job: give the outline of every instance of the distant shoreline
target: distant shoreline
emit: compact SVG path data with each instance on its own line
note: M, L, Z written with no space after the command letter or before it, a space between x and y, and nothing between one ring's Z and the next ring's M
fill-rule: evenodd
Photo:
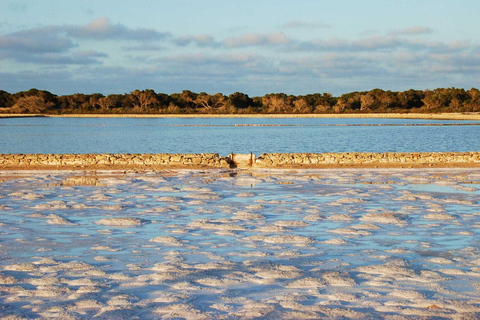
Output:
M70 118L378 118L417 119L440 120L480 120L480 113L444 113L434 114L412 113L369 113L365 114L64 114L60 115L40 114L0 114L0 118L41 117Z

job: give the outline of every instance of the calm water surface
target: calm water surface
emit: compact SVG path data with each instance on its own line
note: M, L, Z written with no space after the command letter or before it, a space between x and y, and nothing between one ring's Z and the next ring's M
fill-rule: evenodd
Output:
M399 152L438 151L480 151L480 125L464 125L479 123L472 121L451 121L398 119L286 118L42 118L15 118L13 119L0 119L0 153L194 153L211 152L225 155L230 153L297 152Z

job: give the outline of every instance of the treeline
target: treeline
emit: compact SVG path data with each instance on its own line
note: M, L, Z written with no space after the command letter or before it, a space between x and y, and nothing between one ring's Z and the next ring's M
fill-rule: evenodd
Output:
M12 94L0 89L0 113L51 114L207 114L304 114L315 113L319 114L338 113L403 113L480 112L480 91L474 88L467 90L456 88L439 88L432 90L411 90L400 92L386 91L379 89L374 89L370 91L346 93L336 98L328 93L319 93L295 96L282 93L274 93L259 97L250 97L246 94L238 92L226 96L220 93L210 94L204 92L198 93L186 90L180 93L167 94L157 93L153 90L136 90L130 93L122 94L113 94L105 96L99 93L89 94L77 94L59 96L43 90L33 89Z

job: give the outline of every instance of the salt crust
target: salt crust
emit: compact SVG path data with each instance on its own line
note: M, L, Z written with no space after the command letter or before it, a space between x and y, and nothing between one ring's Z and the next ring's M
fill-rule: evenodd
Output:
M346 214L336 214L325 217L327 220L340 221L351 221L355 219L351 216Z
M55 214L51 214L46 217L48 219L47 222L47 223L55 225L77 225L77 224L59 215Z
M414 261L415 270L406 261L390 258L397 256L407 257L426 247L437 249L434 241L406 240L402 247L383 250L358 251L360 256L371 265L349 268L348 245L357 245L362 238L338 248L338 259L323 259L319 250L330 250L324 246L344 239L315 241L324 238L324 233L312 238L311 247L289 251L288 245L297 243L274 238L267 235L260 239L244 241L243 235L258 232L260 228L279 227L276 232L294 233L294 226L277 226L269 210L252 213L241 204L243 212L223 211L228 218L207 220L212 225L227 225L247 226L246 230L235 233L227 230L217 230L240 242L245 251L227 256L220 254L210 255L206 248L218 250L222 245L204 237L198 248L192 251L170 250L152 243L149 248L157 251L167 263L152 268L148 259L127 271L106 274L100 267L109 268L100 255L96 266L80 261L58 261L51 259L40 259L30 263L3 262L0 277L0 290L6 304L11 306L20 303L40 317L72 318L79 317L120 318L153 311L158 318L176 317L205 319L238 317L243 318L368 318L372 312L377 318L387 315L392 318L436 317L449 318L467 317L478 318L479 306L475 291L454 291L456 280L465 281L464 288L479 288L480 266L478 250L473 246L446 253L450 259L440 257L426 258ZM338 220L333 222L342 226L332 230L379 230L378 224L391 224L383 227L386 237L414 235L404 231L395 231L395 223L377 222L352 225L350 220ZM397 225L403 228L426 208L433 214L442 214L450 210L423 201L421 196L415 198L420 209L411 215L403 209L393 214L403 222ZM165 289L148 300L122 294L123 289L132 293L134 287L144 288L161 285ZM440 222L426 226L425 233L444 237L450 234L444 227L447 223ZM294 208L291 203L289 214L301 216L306 206L298 201ZM62 215L44 213L40 211L28 217L54 220ZM90 250L115 251L117 245L91 245ZM251 257L251 261L242 265L228 260L230 256ZM345 211L356 220L373 212ZM468 217L460 212L453 217L459 221L451 225L458 231L462 218ZM164 244L178 241L182 245L189 242L175 238L157 241ZM194 257L199 254L213 262L193 262ZM9 308L0 310L0 317L9 318ZM145 246L140 250L130 250L134 254L148 254ZM101 230L105 235L119 233L118 229ZM267 290L269 297L259 297L259 288ZM475 234L469 231L460 231L453 234L470 236ZM55 209L55 203L47 202L46 210ZM194 237L189 225L183 232ZM315 252L313 260L309 260L307 252ZM73 209L75 204L63 202L66 207ZM448 269L437 269L436 265L448 265ZM196 303L198 297L202 297L202 308ZM264 263L258 260L272 260L278 263ZM0 250L6 250L7 242L3 242ZM329 216L315 212L320 219ZM218 206L208 214L217 214ZM436 198L427 201L447 202ZM449 203L472 203L454 200ZM42 236L43 241L50 241L49 237ZM260 247L259 242L272 245ZM247 292L245 285L254 290ZM351 310L351 307L368 313ZM467 219L473 220L477 217L473 215ZM439 231L429 231L432 226ZM208 300L216 295L218 300ZM314 262L319 268L311 268ZM361 286L356 287L356 278ZM101 208L102 204L98 203L95 207Z
M290 220L286 220L288 221L277 221L276 220L275 225L286 227L295 228L308 226L309 224L302 221Z
M371 233L367 231L362 230L358 230L346 228L341 228L337 229L334 229L329 231L329 232L339 234L341 234L353 236L367 236L371 235Z
M109 218L101 219L94 222L98 225L112 226L121 227L140 226L146 223L147 221L142 219L129 217L118 217L114 218Z
M331 286L338 287L336 286L343 287L349 287L354 286L357 284L354 280L348 273L344 272L329 271L324 273L323 272L322 278Z
M446 220L453 220L454 218L453 216L445 213L432 213L422 216L426 219L431 220L445 221Z
M184 243L180 240L172 236L159 236L149 240L151 241L149 242L159 243L172 246L182 246L183 244Z
M314 242L313 238L301 236L295 235L284 235L282 236L278 235L270 236L258 235L254 235L256 236L251 236L241 239L242 241L253 242L262 241L266 243L275 243L280 244L284 243L297 244L302 244L306 245Z
M362 221L371 222L385 224L398 224L402 225L406 224L405 218L403 216L396 213L390 212L371 212L364 215L359 219Z
M330 239L325 241L322 243L333 245L344 245L348 244L348 242L342 239Z

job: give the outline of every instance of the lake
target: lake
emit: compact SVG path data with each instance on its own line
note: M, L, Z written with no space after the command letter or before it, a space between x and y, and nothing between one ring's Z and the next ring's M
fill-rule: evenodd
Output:
M257 154L273 152L289 153L295 152L405 152L480 151L480 122L463 121L392 119L299 118L46 118L22 118L0 119L0 153L217 153L224 155L231 153L253 153Z

